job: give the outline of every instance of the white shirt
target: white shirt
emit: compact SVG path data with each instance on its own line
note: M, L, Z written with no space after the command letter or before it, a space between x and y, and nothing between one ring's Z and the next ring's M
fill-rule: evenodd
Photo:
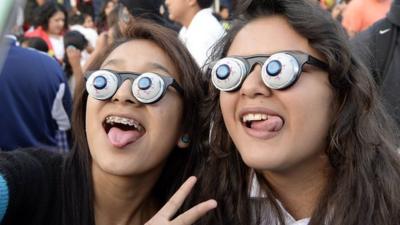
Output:
M64 57L65 50L64 49L64 45L63 36L57 36L49 35L49 39L52 45L55 57L59 60L62 61Z
M179 33L179 37L183 42L200 67L206 64L206 60L207 60L211 53L211 47L223 36L225 32L222 26L216 18L212 14L212 8L207 8L199 11L193 18L189 26L187 27L182 27Z
M97 32L94 29L82 27L84 26L77 24L75 25L70 26L70 30L74 30L79 32L84 35L84 36L92 47L96 47L96 43L98 36Z
M279 200L277 200L278 203L283 213L285 221L285 225L308 225L310 220L310 218L304 218L299 220L295 220L286 210L283 206ZM250 191L250 198L256 199L259 198L266 198L266 195L260 190L260 186L256 176L253 176L252 181L252 185ZM268 209L265 209L264 218L261 218L261 224L259 225L267 225L267 221L272 219L266 217L271 217L271 211L270 213ZM276 220L279 218L276 218L272 220Z

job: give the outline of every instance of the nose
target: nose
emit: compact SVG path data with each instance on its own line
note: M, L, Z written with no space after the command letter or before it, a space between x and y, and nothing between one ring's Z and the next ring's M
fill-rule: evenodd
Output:
M111 101L115 103L128 104L140 104L140 103L132 94L132 81L128 80L125 80L114 95L111 100Z
M243 83L240 89L240 93L242 96L246 96L252 98L254 98L258 96L269 96L272 94L272 90L265 85L262 80L261 75L261 66L257 64L254 68L246 78L243 82Z

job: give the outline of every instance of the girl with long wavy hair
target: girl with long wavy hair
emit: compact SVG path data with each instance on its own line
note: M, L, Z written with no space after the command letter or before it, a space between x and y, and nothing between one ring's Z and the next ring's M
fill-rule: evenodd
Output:
M373 79L367 69L351 51L344 31L333 19L316 4L306 0L243 0L241 17L214 50L215 61L210 65L208 103L208 111L204 115L211 119L210 150L196 167L202 184L199 192L191 194L189 203L212 197L218 201L218 208L196 223L203 225L232 224L248 225L252 224L321 225L394 225L400 222L400 174L399 141L395 139L393 123L384 110Z
M0 224L46 224L61 225L144 224L147 220L149 225L189 225L206 212L217 205L212 200L196 206L185 214L174 216L177 209L195 182L195 178L190 178L167 204L168 199L187 176L183 174L187 160L196 151L198 130L197 128L199 107L197 103L203 96L199 69L189 53L179 41L173 31L155 24L136 21L134 26L130 25L121 38L108 48L94 60L85 76L86 81L77 87L73 116L73 126L74 146L66 156L47 151L43 148L23 149L0 153Z

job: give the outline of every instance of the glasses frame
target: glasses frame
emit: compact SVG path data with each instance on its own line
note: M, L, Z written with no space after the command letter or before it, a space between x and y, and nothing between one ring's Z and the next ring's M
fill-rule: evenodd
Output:
M164 82L162 93L156 100L149 102L144 102L139 99L137 99L135 95L131 92L132 95L139 101L145 104L151 104L156 102L160 100L165 94L169 86L171 86L182 96L184 96L184 92L183 88L179 85L175 79L171 77L158 74L159 73L151 72L140 73L123 71L120 72L107 69L101 69L99 70L89 71L85 74L84 78L86 83L89 78L92 75L96 72L103 71L105 71L114 75L117 79L118 80L117 87L110 97L105 99L100 99L93 96L88 92L89 95L94 98L100 100L104 100L104 101L112 98L121 86L126 80L130 80L132 82L131 89L131 91L135 80L144 74L152 74L157 76L163 80Z
M272 54L259 54L244 56L228 56L210 63L208 67L209 71L213 70L215 65L221 60L228 58L232 58L236 59L240 61L244 64L246 69L245 73L241 77L238 85L232 89L226 90L220 90L227 92L232 92L236 91L241 88L244 81L254 68L257 64L263 67L267 60L272 56L279 53L284 53L293 56L297 62L299 67L299 71L297 71L297 78L293 82L293 83L282 89L288 88L295 83L300 76L303 70L303 65L308 64L314 66L325 71L329 68L328 64L306 53L299 51L280 51Z

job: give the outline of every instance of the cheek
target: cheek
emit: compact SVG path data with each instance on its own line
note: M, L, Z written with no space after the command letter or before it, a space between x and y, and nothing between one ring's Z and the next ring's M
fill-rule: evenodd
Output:
M319 89L302 89L309 91L300 93L290 93L294 95L287 94L286 96L282 96L283 101L287 103L285 106L288 110L289 126L293 132L292 134L297 136L298 134L302 134L302 139L306 139L305 142L315 140L325 140L327 135L332 116L333 106L333 94L329 87L324 88L324 85L318 84Z
M167 99L173 101L167 101L163 102L158 106L154 107L149 110L151 119L152 121L152 125L156 127L158 135L164 135L170 133L177 133L181 131L181 124L183 124L183 104L181 101L177 101L174 97L174 99Z
M221 92L220 95L220 107L222 114L224 120L227 127L228 127L232 126L234 121L233 121L235 117L235 100L236 98L234 93L227 93Z
M99 103L96 103L95 100L90 99L90 96L87 101L86 110L86 114L85 118L86 118L85 122L86 132L88 137L91 136L93 131L94 131L95 133L98 128L96 126L97 122L97 118L96 116L98 113Z

